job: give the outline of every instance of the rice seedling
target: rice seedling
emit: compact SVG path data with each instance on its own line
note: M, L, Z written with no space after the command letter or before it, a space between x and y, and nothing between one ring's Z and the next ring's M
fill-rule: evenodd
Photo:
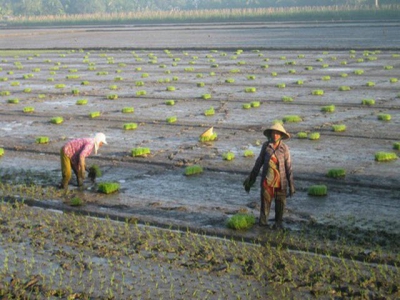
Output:
M246 87L245 90L246 93L254 93L258 90L254 87Z
M147 91L145 90L139 90L136 92L136 96L145 96L147 93Z
M146 157L151 153L150 148L143 147L139 147L137 148L133 148L131 151L131 156L136 157Z
M375 86L375 82L370 81L366 83L367 88L368 87L372 87Z
M308 133L306 132L298 132L297 135L298 138L301 139L307 139L308 137Z
M306 65L305 70L309 71L313 70L313 67L311 66L307 66Z
M312 95L315 95L320 96L324 95L324 91L322 90L313 90L312 93Z
M395 142L393 145L393 149L398 150L400 150L400 142Z
M390 83L397 83L398 82L398 78L390 78Z
M64 119L62 117L58 116L59 117L54 117L50 119L50 123L55 124L59 124L63 123Z
M107 94L107 99L112 100L117 100L118 98L118 94L109 94L108 96Z
M23 108L23 112L26 113L33 113L35 109L33 108L35 107L27 106Z
M382 114L378 114L378 120L383 121L390 121L391 119L391 115L389 114L380 113Z
M101 116L101 112L99 111L93 111L95 112L90 112L89 114L89 118L93 119L94 118L100 117Z
M228 219L227 223L227 227L236 230L247 230L251 228L255 223L255 218L253 215L240 213L234 215Z
M360 69L356 70L354 72L355 75L363 75L364 74L364 70Z
M393 66L391 65L386 65L385 67L384 65L384 70L392 70L393 68Z
M56 84L55 87L57 89L62 89L66 87L66 85L64 84Z
M9 96L11 94L10 91L1 91L0 94L0 96Z
M26 93L31 93L32 89L30 88L24 88L23 92Z
M4 148L0 148L0 157L4 155L5 151Z
M297 80L296 83L298 85L303 85L304 83L304 81L302 80Z
M134 85L139 87L140 86L144 86L145 83L142 81L137 81L134 83L136 84Z
M177 76L175 76L171 79L174 81L178 81L179 79L179 77Z
M397 157L396 153L390 152L385 152L382 151L375 153L375 161L382 162L384 162L396 160L398 159L398 155Z
M339 168L337 169L331 169L327 172L326 176L332 178L341 178L345 177L346 173L344 169Z
M204 94L200 97L205 100L211 99L211 94Z
M258 101L253 101L250 103L252 108L258 108L260 106L260 102Z
M235 81L235 79L231 78L229 78L225 80L225 83L234 83Z
M45 136L39 136L41 137L37 137L35 140L36 143L39 144L48 144L49 142L49 137Z
M356 60L357 63L361 63L365 61L364 60L363 58L360 58Z
M311 132L308 136L309 139L312 140L319 140L320 138L320 133L318 132Z
M366 105L370 106L375 105L375 100L373 99L362 99L361 103L362 105Z
M90 84L89 81L83 81L82 80L81 85L86 86Z
M256 78L256 76L254 75L248 75L247 78L249 80L255 80Z
M186 176L190 176L199 174L203 173L203 168L199 165L193 165L191 166L187 166L185 169L184 175Z
M240 70L238 69L232 69L228 72L233 73L240 73Z
M267 64L265 64L261 66L261 68L266 69L270 68L269 67L269 65Z
M3 82L8 81L8 77L0 77L0 82Z
M346 73L342 73L339 75L343 78L347 78L348 76L348 74Z
M205 76L201 73L197 74L196 73L196 78L202 78Z
M165 89L168 91L174 91L177 89L173 86L169 86Z
M172 117L167 117L166 120L167 123L175 123L177 121L177 117L175 116L170 116Z
M290 74L296 74L296 70L295 69L291 69L287 72Z
M243 156L246 157L252 157L254 156L254 152L251 150L250 149L246 149L243 153Z
M287 96L283 96L282 99L283 102L293 102L294 98L293 100L293 97Z
M16 86L20 86L20 82L16 81L13 82L12 81L10 85L15 87Z
M281 89L286 87L286 84L284 83L280 83L276 85L277 88L281 88Z
M292 123L301 122L302 120L302 118L300 116L296 115L286 115L288 116L284 116L282 120L285 123Z
M122 113L133 113L134 111L134 107L125 107L121 109Z
M54 78L48 78L47 81L50 82L54 82ZM62 87L57 87L60 88Z
M325 68L329 68L329 64L324 64L320 67Z
M76 101L76 105L87 105L88 101L87 99L80 99Z
M73 197L70 201L70 205L73 206L82 206L83 204L83 200L81 198L77 197Z
M273 77L277 77L278 75L278 73L276 72L271 72L271 76Z
M126 130L133 130L137 129L138 126L137 123L127 123L123 125L123 129Z
M250 109L252 107L251 104L252 103L244 103L243 105L242 103L242 108L245 109Z
M332 78L329 76L324 76L320 79L324 81L328 81Z
M125 79L123 77L119 76L118 76L114 78L114 81L122 81Z
M308 188L308 195L313 196L323 196L327 195L327 186L325 185L313 185Z
M11 98L7 100L7 103L12 104L18 104L19 103L19 99L17 98Z
M199 82L198 84L197 82L197 87L204 87L205 85L205 83L203 82Z
M322 112L333 113L335 110L335 105L329 105L327 106L323 106L321 109Z
M165 104L169 106L174 106L175 105L175 101L173 100L167 100L166 99Z
M67 75L66 78L67 79L71 80L72 79L79 79L80 77L80 75Z
M210 108L204 111L204 115L207 116L211 116L215 115L215 112L214 107L211 106Z
M348 86L340 86L339 89L339 91L349 91L352 89Z
M347 61L341 61L340 64L343 65L347 65Z
M337 132L342 132L346 131L347 128L346 125L342 124L334 124L336 125L332 125L332 131Z
M223 160L225 160L230 161L234 159L235 157L234 153L229 151L230 152L226 152L222 154Z
M115 193L115 192L119 191L120 187L120 184L115 182L101 182L103 183L99 183L98 187L98 191L105 194Z

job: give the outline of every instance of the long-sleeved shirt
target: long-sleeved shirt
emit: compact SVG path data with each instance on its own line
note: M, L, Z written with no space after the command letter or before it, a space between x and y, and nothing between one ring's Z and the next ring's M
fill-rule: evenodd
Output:
M85 158L89 156L93 150L94 146L95 146L95 142L94 138L81 138L79 139L75 139L70 141L63 146L63 150L66 156L70 158L71 160L72 165L78 170L82 161L84 165Z
M264 180L267 174L268 169L269 165L269 161L271 157L274 153L278 160L278 164L281 182L281 191L287 191L288 186L289 188L290 195L293 195L295 191L292 169L291 158L289 148L282 140L275 150L269 142L265 142L262 146L260 153L250 174L250 179L255 182L261 168L263 167L261 175L262 179L260 185L262 186Z

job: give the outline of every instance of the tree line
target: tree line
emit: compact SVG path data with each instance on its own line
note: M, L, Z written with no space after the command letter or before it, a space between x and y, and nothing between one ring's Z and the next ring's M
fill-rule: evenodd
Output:
M313 6L358 5L366 5L377 6L380 4L397 4L399 0L83 0L0 0L0 16L35 16L58 15L69 15L99 13L114 13L144 11L160 11L181 10L214 9L260 8L293 7Z

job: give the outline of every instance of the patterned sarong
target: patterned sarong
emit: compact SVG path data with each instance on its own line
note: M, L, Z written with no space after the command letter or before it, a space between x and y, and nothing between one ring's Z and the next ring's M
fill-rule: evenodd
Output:
M278 161L275 155L272 155L269 161L269 166L266 177L264 180L263 185L264 188L270 196L272 200L273 196L274 197L275 192L275 188L280 188L281 186L280 174L279 172Z

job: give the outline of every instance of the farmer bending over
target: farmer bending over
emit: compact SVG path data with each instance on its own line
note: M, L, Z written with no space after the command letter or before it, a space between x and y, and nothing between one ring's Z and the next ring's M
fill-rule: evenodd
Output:
M65 144L60 151L62 181L59 187L68 190L68 184L71 178L71 167L74 172L77 178L77 182L79 187L83 186L83 182L85 177L85 158L89 156L94 148L96 156L98 150L103 144L107 144L105 135L102 133L98 133L92 138L84 138L74 139Z
M269 139L262 146L260 153L250 174L244 182L243 185L246 191L249 192L251 187L255 182L261 168L263 166L261 178L261 203L259 225L266 227L272 200L275 199L275 223L273 226L274 229L282 229L283 215L286 203L286 194L289 186L289 195L292 196L295 192L292 170L291 160L289 148L282 140L289 139L290 135L285 130L281 124L277 123L264 131L264 135Z

